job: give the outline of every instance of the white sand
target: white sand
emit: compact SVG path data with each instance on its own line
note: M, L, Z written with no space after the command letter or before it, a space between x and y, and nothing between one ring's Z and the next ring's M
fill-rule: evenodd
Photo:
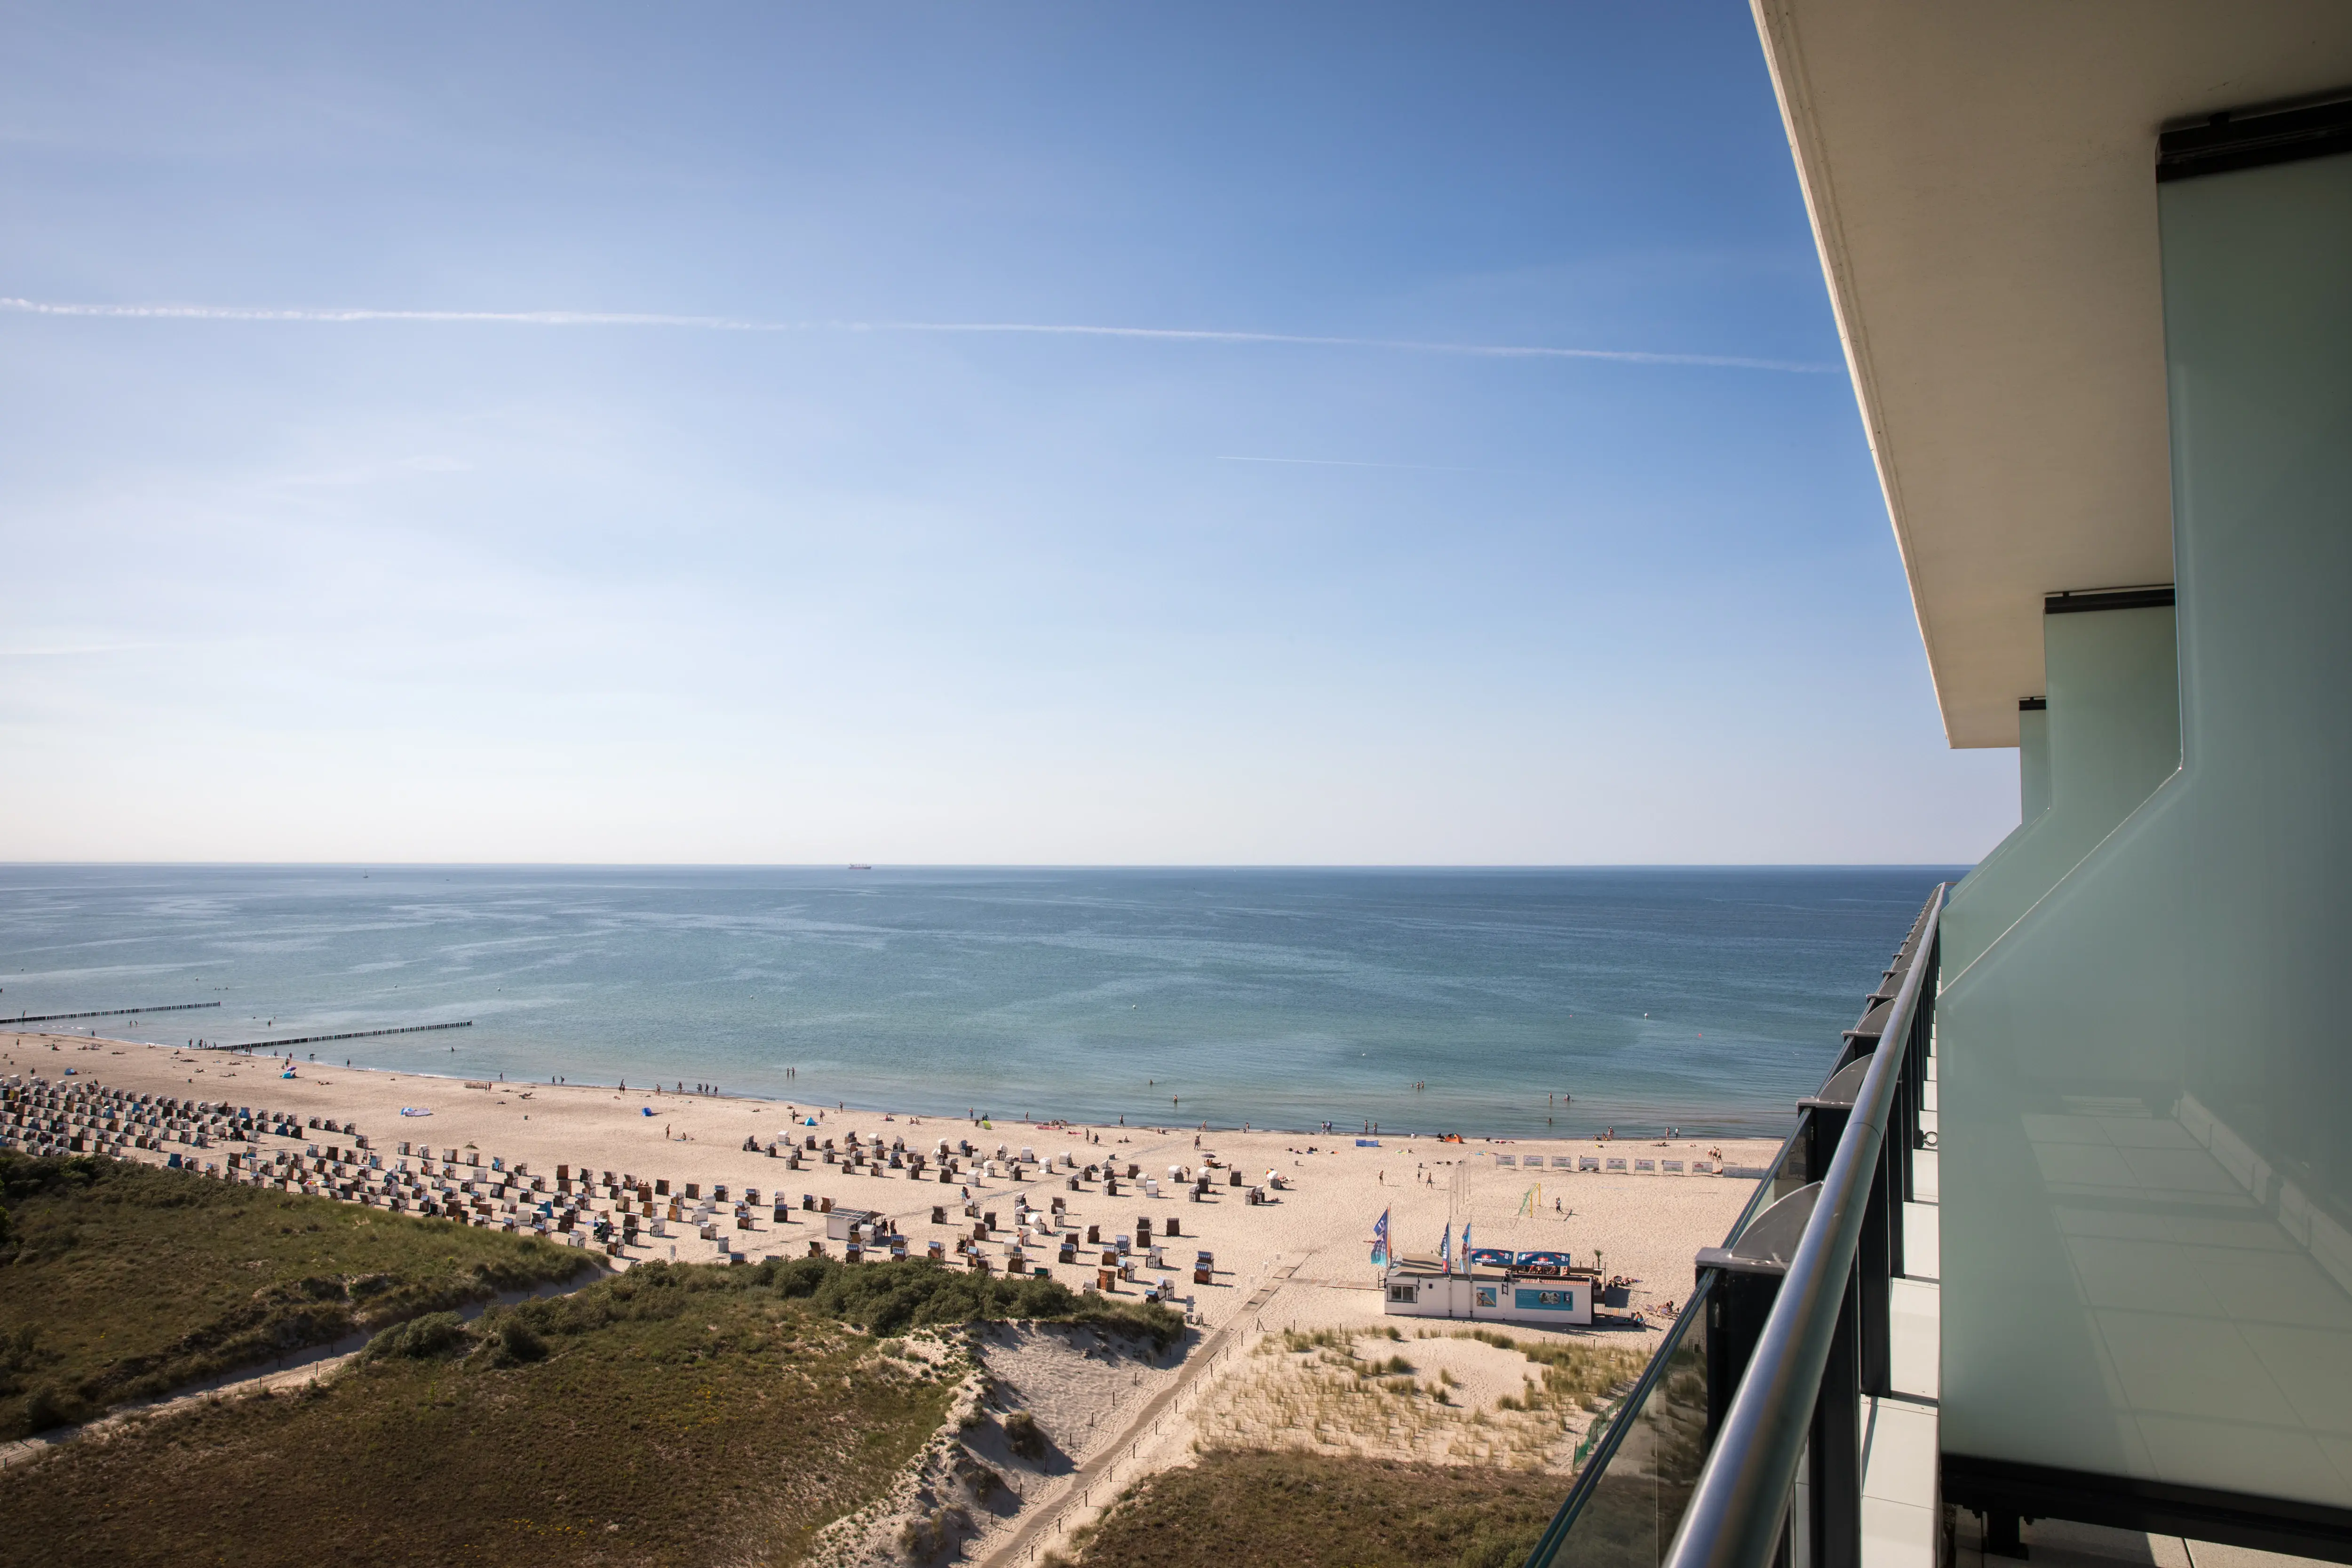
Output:
M1172 1215L1184 1234L1166 1246L1170 1269L1205 1327L1222 1326L1271 1268L1295 1264L1297 1272L1256 1316L1270 1327L1381 1321L1377 1272L1368 1263L1372 1224L1388 1208L1398 1250L1433 1253L1446 1225L1454 1172L1466 1165L1468 1206L1477 1246L1559 1249L1637 1280L1633 1304L1652 1308L1688 1294L1695 1250L1717 1242L1753 1188L1747 1181L1713 1176L1604 1175L1497 1167L1494 1155L1571 1155L1601 1150L1595 1139L1441 1144L1428 1139L1382 1137L1380 1148L1358 1148L1352 1136L1103 1127L1066 1130L798 1106L821 1124L792 1131L836 1141L899 1137L926 1152L938 1139L1135 1163L1163 1184L1152 1199L1123 1182L1118 1198L1047 1180L968 1179L975 1200L1009 1227L1015 1196L1065 1198L1073 1223L1130 1235L1146 1214L1159 1234ZM959 1184L850 1173L819 1163L790 1172L782 1160L740 1149L746 1135L766 1145L786 1129L786 1106L772 1101L589 1087L509 1084L468 1089L463 1080L304 1063L284 1079L268 1059L63 1036L0 1033L0 1073L37 1070L55 1079L68 1067L110 1087L260 1107L356 1124L388 1163L400 1140L526 1163L533 1175L552 1175L559 1163L655 1178L789 1194L796 1218L776 1227L761 1210L752 1233L730 1233L751 1256L802 1256L823 1223L796 1208L803 1193L891 1215L919 1255L926 1242L964 1235ZM1255 1207L1222 1184L1208 1202L1188 1202L1165 1180L1170 1164L1197 1165L1205 1153L1219 1155L1255 1184L1276 1169L1293 1184ZM1695 1158L1716 1147L1733 1166L1759 1165L1776 1147L1763 1141L1711 1141L1609 1145L1611 1152ZM717 1248L688 1236L637 1248L631 1257L710 1260ZM1192 1286L1189 1265L1196 1248L1216 1253L1215 1283ZM1052 1268L1074 1287L1095 1279L1091 1263ZM929 1212L944 1203L951 1224L933 1226ZM430 1108L431 1117L403 1118L402 1106ZM1520 1215L1532 1188L1537 1213Z

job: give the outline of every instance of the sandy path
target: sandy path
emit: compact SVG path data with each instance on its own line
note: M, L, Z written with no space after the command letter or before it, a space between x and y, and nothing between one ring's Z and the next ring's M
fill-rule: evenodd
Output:
M171 1415L209 1401L301 1385L333 1377L352 1364L373 1335L362 1332L332 1343L309 1347L278 1359L267 1373L236 1369L152 1399L119 1405L89 1422L59 1427L0 1445L0 1470L82 1436L100 1433L129 1421ZM493 1299L468 1303L454 1310L461 1321L470 1321L496 1304L510 1304L537 1297L568 1294L612 1276L612 1271L599 1266L571 1280L550 1282L533 1289L504 1292Z
M1246 1299L1234 1320L1204 1338L1187 1356L1180 1374L1134 1409L1126 1425L1076 1468L1057 1489L1034 1494L1017 1530L982 1559L982 1568L1009 1568L1062 1542L1080 1521L1070 1517L1074 1505L1091 1513L1095 1487L1103 1484L1106 1502L1113 1492L1121 1468L1137 1474L1147 1439L1179 1426L1189 1433L1190 1423L1170 1423L1168 1415L1186 1396L1197 1393L1206 1376L1230 1356L1246 1321L1276 1295L1297 1265L1278 1270Z
M305 1362L299 1365L207 1385L201 1389L122 1407L85 1424L58 1428L0 1445L0 1469L28 1460L64 1444L137 1420L173 1415L204 1403L305 1384L331 1377L348 1366L360 1352L354 1350Z

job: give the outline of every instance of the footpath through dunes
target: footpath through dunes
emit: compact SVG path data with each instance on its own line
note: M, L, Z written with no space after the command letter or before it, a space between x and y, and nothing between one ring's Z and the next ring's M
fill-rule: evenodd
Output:
M530 1237L437 1224L295 1194L239 1186L129 1161L96 1157L32 1158L0 1152L0 1440L23 1437L244 1368L266 1369L297 1352L353 1339L409 1317L481 1302L599 1272L590 1257Z
M809 1258L746 1267L645 1265L563 1296L494 1307L471 1323L437 1312L390 1328L339 1373L289 1393L224 1394L172 1415L126 1420L0 1473L0 1565L103 1568L216 1562L246 1568L489 1561L698 1565L925 1559L951 1552L976 1518L1010 1501L1003 1479L972 1444L1029 1446L1024 1426L992 1410L970 1324L1014 1317L1165 1351L1184 1332L1174 1313L1076 1295L1048 1281L992 1279L917 1261L859 1267Z

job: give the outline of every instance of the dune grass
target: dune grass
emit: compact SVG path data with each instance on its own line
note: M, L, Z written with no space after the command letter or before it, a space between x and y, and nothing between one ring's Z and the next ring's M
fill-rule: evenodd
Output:
M829 1280L777 1268L655 1264L568 1295L490 1310L470 1324L436 1313L386 1330L352 1370L294 1394L224 1396L181 1415L125 1423L0 1473L0 1563L68 1568L222 1563L249 1568L343 1563L786 1563L799 1560L818 1528L878 1496L940 1427L969 1359L959 1334L916 1329L913 1346L861 1331L816 1304Z
M1181 1314L1154 1303L1112 1300L1089 1289L1080 1292L1042 1275L1006 1278L953 1270L920 1258L852 1266L816 1258L761 1264L788 1293L808 1296L816 1310L881 1334L895 1333L912 1327L996 1321L1030 1321L1083 1324L1122 1337L1149 1339L1161 1351L1185 1331Z
M1232 1568L1233 1564L1282 1564L1284 1568L1517 1568L1549 1521L1567 1488L1558 1477L1475 1467L1420 1464L1290 1450L1223 1450L1204 1454L1196 1465L1151 1476L1133 1488L1074 1542L1082 1568Z
M1164 1343L1183 1329L1175 1313L1077 1293L1049 1280L975 1277L919 1260L867 1266L807 1258L737 1267L645 1264L569 1294L493 1307L469 1323L446 1311L413 1318L379 1332L352 1369L296 1394L224 1395L173 1415L131 1419L0 1472L0 1566L227 1563L241 1568L492 1562L719 1564L797 1562L823 1526L882 1497L898 1471L941 1432L958 1382L974 1367L963 1326L984 1318L1078 1321Z
M1292 1449L1368 1458L1405 1458L1565 1472L1572 1466L1579 1439L1612 1394L1637 1377L1646 1359L1640 1350L1581 1339L1518 1338L1489 1330L1422 1330L1410 1340L1386 1325L1369 1329L1332 1328L1270 1333L1213 1390L1214 1424L1221 1444L1239 1448ZM1462 1382L1447 1368L1423 1365L1416 1343L1469 1339L1525 1359L1519 1387L1483 1407L1465 1402Z
M575 1276L590 1265L583 1253L537 1240L321 1199L229 1184L188 1173L96 1157L33 1159L0 1153L0 1439L93 1416L110 1406L419 1315Z

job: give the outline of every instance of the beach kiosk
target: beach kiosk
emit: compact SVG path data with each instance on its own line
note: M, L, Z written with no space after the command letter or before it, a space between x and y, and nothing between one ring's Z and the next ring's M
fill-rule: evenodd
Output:
M1466 1269L1456 1269L1433 1256L1402 1256L1391 1264L1384 1277L1384 1311L1391 1315L1561 1326L1592 1324L1596 1279L1591 1273L1549 1262L1523 1264L1512 1254L1482 1251L1473 1257Z

